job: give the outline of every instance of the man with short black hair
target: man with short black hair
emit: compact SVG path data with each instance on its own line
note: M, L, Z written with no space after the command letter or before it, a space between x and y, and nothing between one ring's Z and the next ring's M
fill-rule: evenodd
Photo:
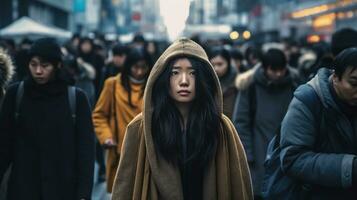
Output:
M348 48L337 55L334 64L334 71L329 69L324 68L320 69L317 75L303 87L297 89L295 93L313 100L315 98L308 98L318 95L312 106L306 105L295 96L290 105L287 113L282 123L280 144L281 148L281 167L285 173L309 188L308 193L309 199L343 199L345 200L357 198L356 185L357 187L357 48ZM314 113L319 113L319 115L314 115Z
M9 87L6 93L0 115L0 182L6 170L11 165L11 173L8 185L7 200L83 200L90 199L93 185L94 157L95 150L94 143L94 132L88 100L84 92L79 89L68 85L62 74L62 54L59 46L55 40L48 38L36 40L29 51L30 59L27 66L30 72L30 77Z

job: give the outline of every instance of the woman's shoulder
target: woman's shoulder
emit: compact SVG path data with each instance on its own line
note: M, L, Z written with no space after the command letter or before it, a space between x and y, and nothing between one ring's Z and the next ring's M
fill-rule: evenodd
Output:
M140 113L135 117L134 118L130 123L129 123L127 127L131 129L139 129L143 124L143 117L142 113Z
M119 75L109 77L105 80L105 84L107 84L110 83L108 84L115 82L115 81L120 80L120 74L117 74Z
M129 143L134 144L138 144L142 135L143 135L143 117L141 113L140 113L128 124L125 136L125 140L128 140Z

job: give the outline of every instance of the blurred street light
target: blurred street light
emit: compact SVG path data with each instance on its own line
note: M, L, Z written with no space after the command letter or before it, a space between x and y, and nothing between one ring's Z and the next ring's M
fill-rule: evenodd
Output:
M246 30L246 31L243 32L243 38L247 40L249 40L251 37L251 32Z
M319 35L311 35L307 37L307 41L310 43L316 43L320 42L321 39Z
M239 33L236 31L234 31L230 33L230 38L233 40L237 40L239 37Z

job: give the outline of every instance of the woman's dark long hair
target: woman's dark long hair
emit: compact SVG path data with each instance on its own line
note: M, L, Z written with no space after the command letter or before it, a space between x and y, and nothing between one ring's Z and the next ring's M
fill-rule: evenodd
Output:
M215 98L218 92L216 86L213 74L206 65L208 65L198 59L185 56L186 57L178 57L170 61L164 71L155 82L153 89L152 101L153 103L152 128L152 134L156 151L161 156L170 163L176 164L179 159L185 163L194 163L202 167L206 165L213 157L220 139L221 129L221 120L217 102ZM175 61L180 58L188 58L195 71L195 85L196 95L192 103L191 109L188 120L186 133L187 135L187 153L186 160L182 160L181 153L183 149L181 142L183 132L181 127L182 117L173 100L169 95L170 85L170 77L172 68Z
M137 107L136 106L132 104L131 95L131 85L130 83L131 69L134 65L140 61L145 61L149 68L150 69L151 69L150 60L149 56L144 49L133 48L131 49L130 49L125 60L124 66L123 70L121 74L121 83L124 88L128 93L128 99L129 105L133 108ZM144 89L146 84L146 80L150 71L149 69L148 71L145 77L145 82L142 87L142 90L141 95L143 95Z

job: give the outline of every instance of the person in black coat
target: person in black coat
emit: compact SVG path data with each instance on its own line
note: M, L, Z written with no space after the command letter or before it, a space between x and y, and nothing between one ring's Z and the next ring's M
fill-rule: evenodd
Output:
M61 67L62 62L60 48L54 40L46 38L37 41L31 46L29 66L31 76L23 82L23 96L17 109L16 103L19 84L15 84L9 87L5 96L0 116L0 181L8 167L12 164L12 171L8 185L7 199L12 200L77 200L90 199L93 185L94 159L95 152L94 139L94 132L88 100L84 92L79 89L75 89L76 101L75 118L71 117L72 112L68 95L68 83L62 78ZM14 116L17 110L19 115Z

